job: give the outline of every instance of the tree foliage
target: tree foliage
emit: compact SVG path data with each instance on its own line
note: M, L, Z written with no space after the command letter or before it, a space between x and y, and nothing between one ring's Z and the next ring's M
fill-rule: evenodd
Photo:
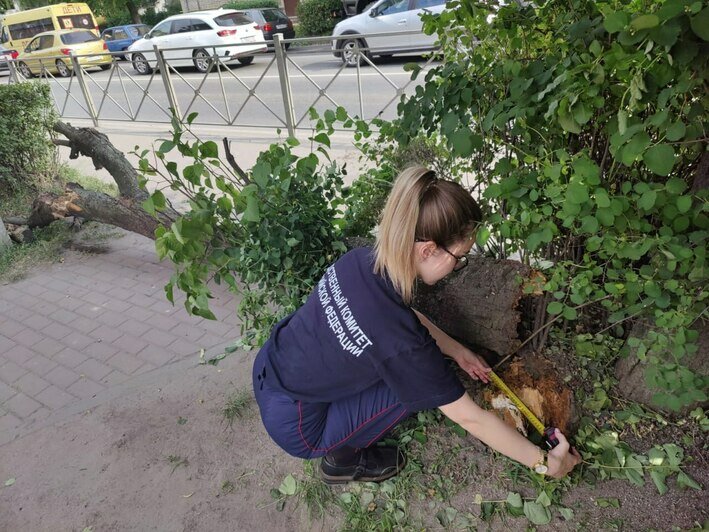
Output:
M325 146L329 147L329 137L323 133L314 137L313 142L319 145L318 151L299 158L291 150L300 143L291 137L261 153L252 169L246 173L235 165L230 166L219 160L219 147L213 142L190 141L182 126L174 121L173 138L163 142L155 153L161 164L157 167L147 160L148 151L143 151L139 166L144 175L161 175L170 188L181 191L190 198L190 211L176 220L170 227L160 227L157 232L156 247L160 258L169 258L177 267L166 289L168 299L173 301L175 288L185 293L185 308L192 314L214 319L209 307L211 282L224 283L242 298L238 308L245 343L255 345L262 345L276 321L303 304L326 268L345 248L341 240L341 188L344 169L329 160ZM166 209L165 196L157 189L143 206L152 213ZM165 155L174 150L194 161L179 171L175 162L167 162Z
M20 190L30 188L48 176L53 158L53 148L50 137L51 127L54 117L49 85L28 82L0 85L0 192L14 193Z
M649 319L654 325L646 337L630 339L629 343L649 365L648 383L661 390L654 399L671 409L705 398L705 379L686 369L686 357L697 351L694 326L706 311L708 205L707 200L707 21L709 10L700 2L669 0L663 3L575 0L550 0L539 7L454 0L439 18L428 17L427 29L439 33L446 61L426 74L425 81L412 98L400 104L393 135L403 144L422 134L441 134L456 156L472 161L476 178L486 186L484 197L492 233L509 253L519 253L526 262L551 261L544 304L550 319L576 320L583 311L600 303L609 327L626 327L635 319Z

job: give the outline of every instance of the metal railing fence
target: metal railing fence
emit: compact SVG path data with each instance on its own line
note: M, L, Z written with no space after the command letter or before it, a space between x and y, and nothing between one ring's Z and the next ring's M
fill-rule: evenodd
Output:
M169 122L174 114L181 122L196 111L195 124L284 128L293 137L297 129L311 128L307 121L311 107L344 107L350 117L368 120L393 113L394 105L414 82L408 75L405 82L397 82L371 59L381 49L361 47L358 40L346 50L356 65L350 70L344 62L322 74L309 73L297 59L305 54L297 52L297 45L306 39L283 39L281 34L275 34L273 42L274 54L238 53L238 46L253 47L253 43L204 47L159 48L141 52L140 62L132 52L104 52L99 54L63 55L29 61L21 57L9 61L9 83L22 81L35 75L49 84L58 113L64 118L90 119L97 127L101 121ZM391 93L384 103L373 104L366 95L367 78L362 70L366 65L367 75L384 79ZM332 57L340 42L353 40L352 34L338 37L308 38L308 43L331 43L330 47L310 48L307 53ZM249 69L229 67L235 60L247 65L257 57L268 62L258 76L249 75ZM88 70L98 66L108 71L108 77L98 77ZM376 34L381 37L414 35L416 31ZM197 74L186 73L178 69L189 64L197 68ZM434 52L421 67L426 68L437 58ZM350 74L342 74L354 71L356 80L349 84ZM367 39L370 35L357 35L357 39ZM141 76L137 67L144 68Z

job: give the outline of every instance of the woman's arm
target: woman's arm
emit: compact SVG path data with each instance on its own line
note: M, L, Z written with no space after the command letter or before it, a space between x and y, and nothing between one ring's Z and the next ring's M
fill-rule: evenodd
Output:
M455 360L463 370L475 379L479 379L486 383L488 382L487 374L490 370L488 364L479 356L452 338L428 319L428 318L414 309L415 313L421 322L428 330L442 353L449 356Z
M453 421L459 424L471 434L495 450L527 466L531 467L537 463L543 455L541 449L529 441L514 429L506 424L494 414L482 409L465 393L461 398L454 402L440 407L441 411ZM556 432L560 442L558 446L551 450L548 455L548 475L557 478L561 478L573 469L582 459L575 449L571 450L568 442L561 432Z

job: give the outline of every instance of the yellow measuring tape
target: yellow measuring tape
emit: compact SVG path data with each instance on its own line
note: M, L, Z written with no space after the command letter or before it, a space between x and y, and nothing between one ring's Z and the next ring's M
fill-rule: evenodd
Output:
M489 380L498 387L515 405L523 415L527 418L534 428L538 431L540 435L545 436L545 427L535 415L519 398L500 378L493 370L488 373Z

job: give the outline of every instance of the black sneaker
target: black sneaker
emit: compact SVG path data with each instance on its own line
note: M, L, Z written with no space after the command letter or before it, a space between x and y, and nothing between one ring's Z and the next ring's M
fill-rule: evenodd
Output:
M371 447L357 451L358 457L354 462L347 465L338 465L331 455L325 455L321 462L321 472L323 480L328 484L338 484L352 481L373 482L379 482L392 477L399 473L406 466L406 459L403 453L396 447Z

